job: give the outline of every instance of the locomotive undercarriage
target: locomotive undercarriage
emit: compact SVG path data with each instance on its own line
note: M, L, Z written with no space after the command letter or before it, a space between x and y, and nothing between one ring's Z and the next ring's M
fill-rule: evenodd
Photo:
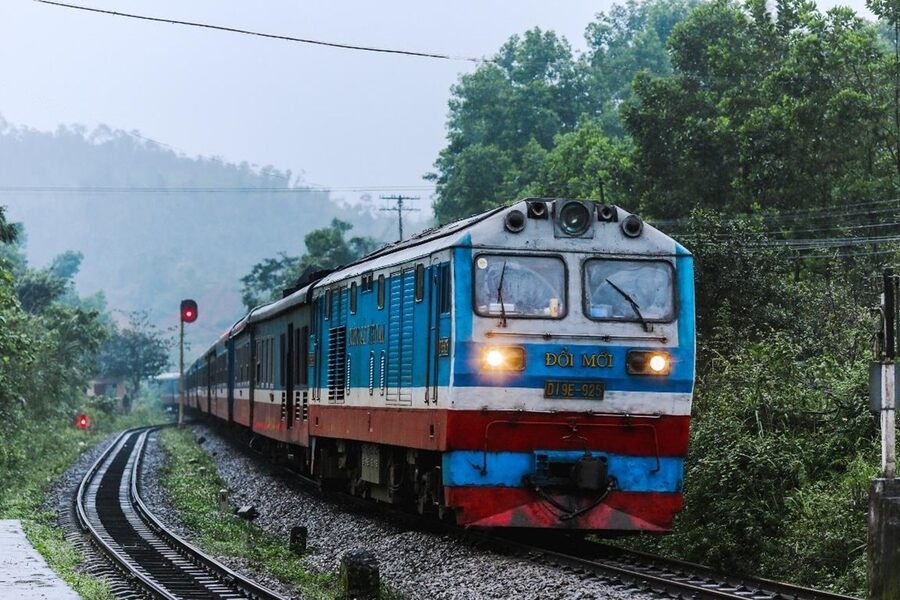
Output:
M346 440L332 440L317 438L314 443L315 459L311 467L313 476L327 486L341 489L352 495L394 505L414 507L419 514L436 514L442 518L449 516L449 510L444 506L440 459L440 453L383 445Z
M356 441L313 438L311 448L278 442L250 432L246 427L232 427L234 433L245 441L251 450L299 471L317 481L326 489L337 490L359 497L415 510L421 515L434 515L443 520L452 520L452 510L444 505L440 453Z

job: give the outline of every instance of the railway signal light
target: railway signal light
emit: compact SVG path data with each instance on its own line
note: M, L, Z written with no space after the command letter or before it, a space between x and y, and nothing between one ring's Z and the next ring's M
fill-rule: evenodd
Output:
M75 422L76 428L84 430L90 428L90 419L88 415L84 414L80 414L76 416Z
M196 301L189 299L181 300L181 305L180 309L182 322L191 323L197 319L198 313L198 307Z

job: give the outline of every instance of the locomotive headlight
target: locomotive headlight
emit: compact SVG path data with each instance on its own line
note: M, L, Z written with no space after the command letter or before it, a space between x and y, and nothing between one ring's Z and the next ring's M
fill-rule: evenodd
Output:
M579 236L585 233L590 227L592 220L592 214L585 205L580 202L569 202L561 206L558 222L561 230L570 236Z
M667 355L659 354L654 354L650 357L649 364L650 370L656 373L663 373L669 369L669 359Z
M633 350L628 352L626 364L628 374L647 375L668 375L671 371L671 358L668 352L662 351L647 351Z
M524 370L525 364L525 352L524 348L515 346L492 346L484 349L482 353L482 369L488 371L507 371Z

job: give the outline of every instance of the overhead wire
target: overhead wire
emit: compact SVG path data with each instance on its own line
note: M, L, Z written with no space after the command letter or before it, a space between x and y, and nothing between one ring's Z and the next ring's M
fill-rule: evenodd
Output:
M433 191L435 186L409 185L390 186L386 185L360 186L301 186L294 187L233 187L221 186L217 187L137 186L0 186L0 193L52 193L75 194L111 194L134 193L196 193L200 194L223 193L246 193L301 194L323 192Z
M388 48L342 43L262 32L205 23L150 16L103 9L49 0L33 0L38 3L88 12L153 22L180 25L215 30L246 35L347 50L398 55L425 58L476 63L493 62L489 59L436 53Z

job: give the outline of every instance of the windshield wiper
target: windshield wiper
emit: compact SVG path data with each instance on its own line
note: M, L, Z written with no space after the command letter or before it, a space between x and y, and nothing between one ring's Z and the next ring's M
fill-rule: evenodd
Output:
M633 297L614 283L608 278L604 280L627 300L640 320L646 333L651 331L649 322L645 319L640 310L639 306Z
M507 320L505 311L505 307L503 299L503 285L507 263L504 261L501 272L497 293L498 301L500 304L501 317L501 321L499 324L500 327L507 327Z

